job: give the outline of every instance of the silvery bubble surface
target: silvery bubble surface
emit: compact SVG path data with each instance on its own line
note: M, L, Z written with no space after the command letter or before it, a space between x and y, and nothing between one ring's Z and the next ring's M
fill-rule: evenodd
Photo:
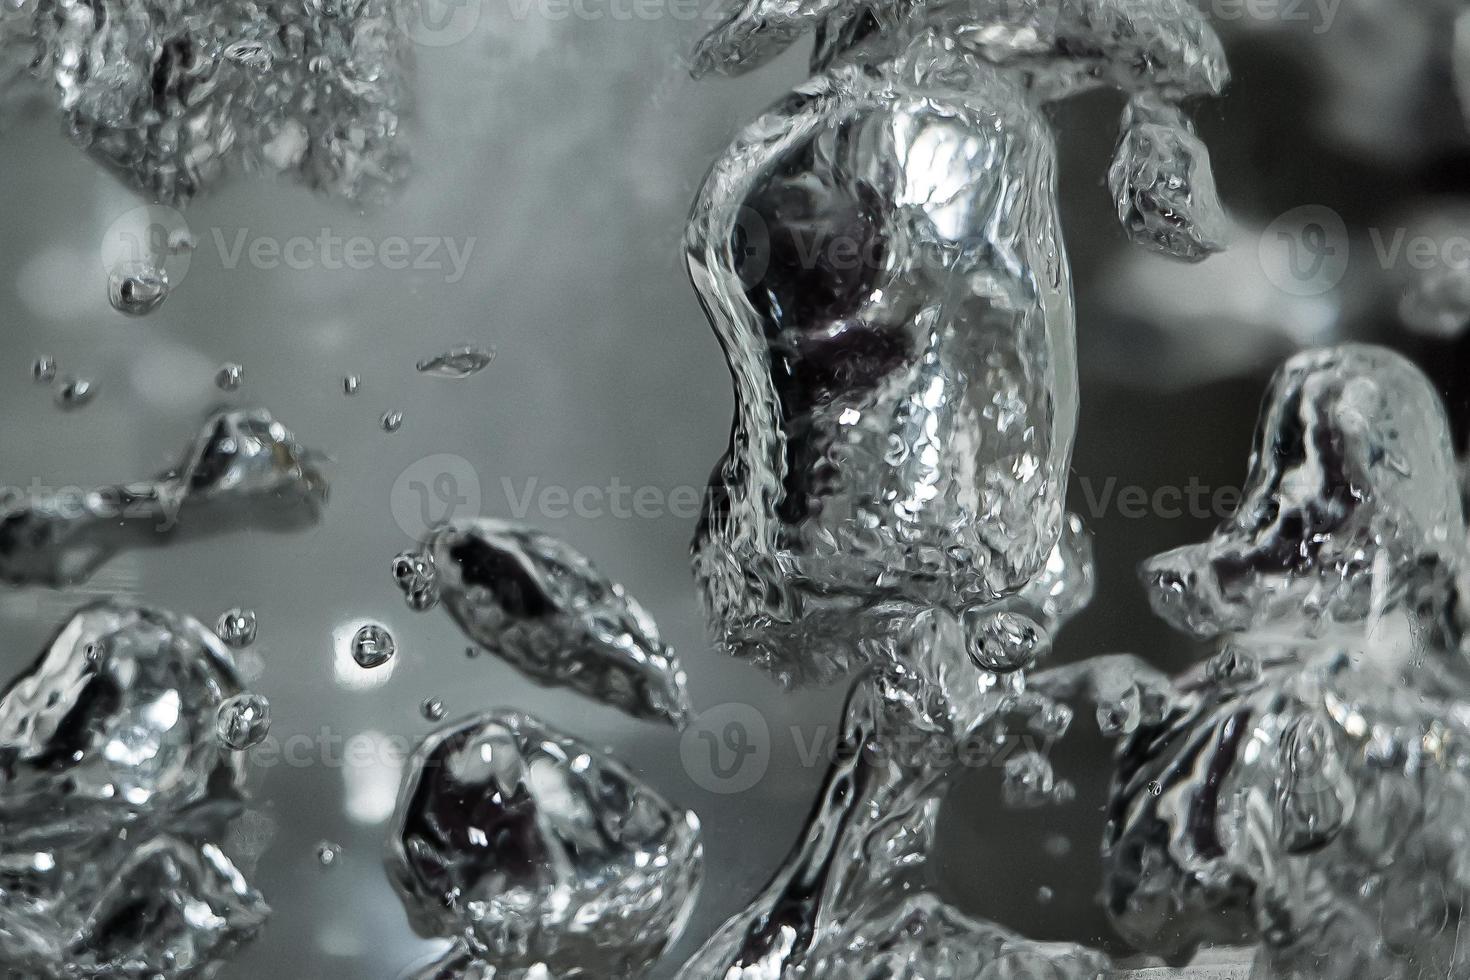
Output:
M509 521L481 518L430 529L418 549L396 556L392 572L410 607L421 611L441 603L469 638L543 685L564 686L640 718L659 719L681 728L692 714L684 671L644 608L571 546L547 533Z
M42 977L183 978L215 968L261 929L269 910L220 844L242 805L244 774L240 757L216 740L217 719L243 692L230 654L217 637L196 620L160 610L103 602L87 606L67 622L41 657L0 695L0 822L12 853L0 874L0 956L9 968Z
M741 132L715 163L694 205L685 243L691 278L731 368L737 406L728 450L713 474L694 544L694 568L718 641L788 681L829 680L846 673L857 636L924 609L961 610L1009 599L1040 575L1064 531L1063 505L1077 412L1075 329L1069 266L1056 207L1056 150L1045 104L1098 86L1116 86L1135 98L1117 169L1118 213L1132 238L1192 260L1216 248L1221 215L1204 150L1175 106L1186 95L1217 95L1229 75L1217 37L1194 6L1173 0L1125 5L1111 2L838 4L749 0L728 5L725 20L700 43L692 59L696 71L740 72L762 63L805 31L819 30L814 77Z
M263 409L223 411L210 417L175 466L149 481L101 487L78 494L32 495L9 499L0 509L0 580L21 584L72 585L86 580L119 550L168 542L183 536L209 536L244 526L284 531L312 525L318 518L328 490L320 456L302 447L290 431Z
M1177 681L1162 716L1137 725L1120 751L1104 847L1107 908L1122 936L1141 949L1176 958L1208 942L1259 941L1273 977L1454 977L1463 966L1457 938L1470 884L1461 855L1470 837L1463 815L1470 796L1470 674L1465 665L1463 578L1467 560L1465 524L1443 408L1419 370L1386 349L1350 345L1305 353L1284 364L1269 389L1245 498L1238 515L1205 544L1176 550L1144 565L1158 611L1180 630L1223 637L1214 657Z
M420 373L432 376L447 378L461 378L468 377L479 372L490 365L494 357L494 350L478 347L459 347L417 362L416 369Z
M615 759L522 713L497 711L450 723L425 739L410 761L388 844L388 870L414 928L422 934L460 939L469 958L493 965L495 977L594 976L639 976L681 931L703 873L699 823L693 814L669 803Z
M1448 424L1437 394L1422 373L1401 355L1368 345L1346 345L1305 352L1289 360L1273 377L1239 508L1206 543L1182 547L1147 561L1142 572L1155 611L1177 628L1200 636L1280 630L1325 635L1339 628L1355 628L1381 612L1392 591L1388 582L1415 560L1460 552L1467 539Z
M409 111L407 8L395 0L365 0L351 4L200 2L196 0L118 0L95 6L68 0L29 0L7 6L0 35L0 56L26 65L7 85L31 85L54 104L73 140L143 193L166 204L182 204L235 171L288 174L314 189L355 201L374 201L406 175L406 155L399 132ZM124 276L116 281L114 306L133 315L150 312L166 293L147 278Z
M1086 980L1108 965L1103 955L1068 944L1034 943L999 925L973 917L951 907L933 893L923 867L934 843L939 808L955 775L955 761L968 743L991 744L1003 751L1013 742L1014 716L1056 708L1048 698L1026 698L1021 674L977 674L958 619L941 612L925 615L878 671L861 674L848 699L838 751L799 840L773 879L747 907L727 921L680 970L680 980L743 980L748 977L817 978L921 977L938 980L1005 973L1009 969L1040 969L1047 976ZM1044 756L1033 753L1024 762L1045 786L1027 784L1026 806L1058 802L1058 785Z
M356 631L351 641L351 653L355 664L365 669L372 669L386 664L396 654L396 641L387 629L377 624L365 624Z

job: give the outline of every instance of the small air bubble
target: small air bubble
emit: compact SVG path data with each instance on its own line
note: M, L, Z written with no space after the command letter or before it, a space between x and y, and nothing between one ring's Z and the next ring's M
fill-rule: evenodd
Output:
M66 380L56 393L56 402L59 407L68 410L81 407L93 400L96 390L95 386L90 380L79 378L72 378Z
M215 378L215 385L223 391L234 391L238 389L242 380L243 368L239 363L226 363L219 368Z
M446 709L442 700L436 697L431 697L424 700L421 706L421 713L426 720L434 722L443 720L446 714Z
M316 844L315 855L318 863L323 869L328 869L339 863L342 855L342 849L340 845L329 841L323 841Z
M392 433L399 431L403 422L403 412L394 410L385 412L381 419L381 425L384 431Z
M216 721L216 732L219 739L228 749L242 751L260 743L268 733L270 725L269 702L262 696L250 692L229 698L220 705Z
M254 642L257 634L257 620L255 612L236 607L227 611L218 618L216 625L216 633L226 644L234 648L243 648Z
M31 369L32 377L35 382L41 384L49 384L55 379L57 372L57 363L53 356L42 355L33 362Z
M368 624L361 627L354 636L352 646L352 655L355 662L361 667L368 669L379 667L388 662L394 656L396 649L395 641L386 628L376 624Z
M131 263L114 269L109 278L108 296L111 306L120 313L131 316L143 316L151 313L159 307L167 297L169 289L167 274L162 270L146 264Z

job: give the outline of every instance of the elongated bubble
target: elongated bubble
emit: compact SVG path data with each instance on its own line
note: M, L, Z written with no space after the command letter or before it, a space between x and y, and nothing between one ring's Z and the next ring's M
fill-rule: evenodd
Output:
M682 728L691 712L684 671L642 607L580 554L552 535L506 521L477 519L431 529L418 550L397 556L393 573L411 608L422 610L441 602L469 638L544 685L567 687L640 718L661 719Z
M1218 93L1228 76L1219 42L1200 12L1184 0L837 4L819 0L738 0L694 53L695 70L740 71L760 63L804 32L817 29L819 74L744 130L715 163L693 208L685 242L691 279L725 353L735 385L736 414L727 452L713 471L693 546L693 566L718 642L789 682L832 681L852 671L859 638L901 629L919 611L971 612L1015 598L1041 576L1065 530L1064 501L1077 408L1075 329L1069 266L1055 200L1056 151L1045 103L1105 84L1125 90L1135 99L1119 169L1120 215L1135 240L1191 260L1218 246L1220 215L1205 154L1176 105L1185 95ZM1040 631L994 619L976 624L997 642L976 646L978 662L1025 661L1026 653L997 647L1031 632L1018 646L1045 647Z
M290 432L263 409L225 411L211 416L176 466L149 481L102 487L78 495L66 493L7 501L0 507L0 581L64 586L84 581L120 549L164 543L182 536L219 534L241 526L287 531L316 522L328 489L320 455L304 449Z

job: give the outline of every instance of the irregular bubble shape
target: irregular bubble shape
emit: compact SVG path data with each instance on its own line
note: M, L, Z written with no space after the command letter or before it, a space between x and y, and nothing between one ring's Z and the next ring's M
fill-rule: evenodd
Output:
M217 717L216 732L219 739L229 750L242 751L261 743L269 733L270 723L269 701L264 697L251 692L232 696L221 704Z
M1186 261L1199 261L1224 247L1229 222L1218 197L1206 150L1183 111L1150 92L1133 96L1124 113L1120 138L1109 173L1109 182L1121 224L1132 241Z
M411 760L388 847L388 870L416 931L425 936L451 936L507 976L580 976L594 963L599 976L638 976L656 960L682 929L703 871L698 819L661 798L619 762L522 714L500 710L454 723L427 737Z
M216 374L215 383L218 388L225 391L234 391L239 388L243 375L243 367L236 363L227 363L219 368Z
M31 370L33 380L39 384L49 384L55 379L57 372L57 364L55 358L49 355L42 355L33 362Z
M391 410L384 413L380 420L381 428L386 432L392 433L400 430L404 420L404 416L402 412L397 410Z
M1177 550L1147 564L1149 581L1167 590L1155 606L1177 629L1225 635L1211 660L1176 682L1164 717L1146 721L1120 748L1104 844L1106 908L1124 939L1145 951L1180 959L1201 943L1260 941L1265 971L1291 979L1457 976L1464 964L1459 911L1470 898L1470 863L1458 859L1470 839L1464 816L1470 797L1470 669L1466 664L1464 589L1467 561L1465 526L1443 411L1422 375L1399 356L1377 348L1351 346L1307 353L1289 362L1272 382L1242 513L1203 545Z
M133 263L127 263L113 269L109 276L108 297L110 305L118 312L131 316L145 316L155 311L167 297L169 292L168 276L163 269L148 265Z
M254 611L235 607L222 614L216 622L215 633L229 646L237 649L247 647L254 643L258 632L258 620Z
M1052 99L1066 92L1107 85L1128 91L1156 87L1172 93L1219 94L1230 77L1221 43L1205 17L1185 0L983 0L976 2L877 0L851 5L832 0L726 0L724 21L701 40L691 62L695 74L740 74L768 61L804 32L818 31L812 67L821 70L843 60L880 60L915 42L940 38L970 59L1031 73L1028 83Z
M407 11L397 0L362 0L348 4L205 2L198 0L109 0L96 8L72 0L35 0L10 10L0 49L24 61L37 86L53 97L74 140L152 199L179 206L236 170L288 173L311 188L355 201L375 201L406 175L406 158L399 131L409 109Z
M1038 975L1087 980L1106 966L1106 957L1076 947L1032 943L999 926L967 917L933 897L923 877L923 864L932 846L939 808L967 744L1006 745L1011 713L1047 712L1049 701L1024 697L1020 675L987 675L993 683L977 683L959 621L945 613L924 614L901 639L884 639L901 647L876 661L887 666L861 674L848 697L839 747L808 822L793 850L766 888L742 911L729 919L681 969L679 980L743 980L754 977L855 980L874 978L964 978L1002 976L1016 964L1057 972Z
M411 607L421 611L441 602L468 637L542 685L566 687L639 718L660 719L682 728L692 715L684 671L645 610L616 583L605 577L588 559L554 536L513 522L484 518L444 525L429 531L418 550L395 557L393 575Z
M270 912L268 906L218 844L163 833L134 846L115 843L65 844L47 852L43 871L35 864L23 871L7 868L2 873L9 902L0 915L0 949L13 975L60 980L176 980L207 975L260 933Z
M96 385L87 378L67 378L56 391L55 400L58 407L68 411L85 406L92 401L96 393Z
M421 714L427 720L436 722L443 720L446 714L446 709L442 700L436 697L431 697L424 700L421 705Z
M1015 808L1035 808L1058 800L1058 783L1050 762L1043 754L1027 750L1006 761L1003 770L1002 793L1006 805Z
M317 844L315 850L315 857L318 864L325 869L329 869L335 866L340 861L342 854L342 847L334 842L322 841Z
M742 71L765 60L805 30L820 29L816 76L743 131L714 165L695 203L685 243L692 282L729 362L737 406L729 447L712 475L693 549L694 571L720 644L789 680L834 679L852 667L842 659L884 622L938 607L953 612L1008 600L1039 576L1063 533L1063 504L1077 409L1075 330L1069 267L1055 205L1056 150L1044 103L1107 84L1167 106L1187 95L1217 93L1228 75L1218 40L1199 11L1184 0L838 4L828 1L743 0L695 51L695 70ZM1202 152L1191 171L1201 201L1209 172Z
M237 787L242 776L238 761L221 750L214 736L218 706L241 690L231 657L218 638L195 620L162 611L103 602L82 608L61 630L33 666L0 694L0 830L10 842L34 833L98 832L147 819L152 812L176 812L207 798L212 780Z
M215 740L218 713L241 689L228 649L198 621L163 611L104 602L85 607L68 622L35 664L0 695L0 831L7 840L7 855L0 859L0 962L21 975L72 980L79 978L148 980L206 975L259 932L269 910L219 843L242 808L243 772L240 759Z
M966 616L970 658L981 669L1001 673L1007 673L1030 666L1050 647L1051 637L1030 619L1011 612L990 613L984 606L977 608L979 616Z
M84 493L13 499L0 503L0 581L64 586L82 582L121 548L162 544L183 537L221 533L241 527L289 532L317 521L328 489L320 455L304 449L290 432L263 409L224 411L211 416L176 466L150 481L102 487Z
M1131 734L1142 724L1156 724L1165 716L1174 694L1170 678L1133 655L1114 654L1090 658L1037 673L1029 678L1029 689L1048 698L1089 701L1094 707L1098 730L1105 738L1116 738Z
M474 347L461 347L418 361L415 368L420 373L447 378L464 378L477 373L490 365L494 357L494 350Z
M392 659L396 651L396 643L390 632L385 628L377 624L365 624L356 631L352 640L351 650L354 661L362 668L370 669L382 666Z
M1286 362L1270 383L1242 500L1236 512L1207 542L1175 549L1145 562L1142 572L1155 612L1176 627L1201 637L1277 629L1321 635L1335 629L1359 627L1396 599L1390 581L1412 562L1463 548L1466 535L1447 420L1435 391L1420 371L1400 355L1379 347L1351 344L1302 353Z
M355 375L348 375L343 378L343 391L346 396L355 396L360 390L361 382L359 377Z
M1470 726L1463 696L1427 691L1413 668L1384 670L1374 649L1263 650L1266 668L1252 679L1221 683L1198 673L1182 680L1175 703L1163 723L1140 728L1121 750L1104 841L1105 897L1114 924L1129 942L1152 953L1181 958L1203 943L1263 940L1278 975L1344 980L1368 975L1401 978L1445 976L1456 930L1445 933L1446 901L1458 908L1470 895L1470 867L1448 860L1466 846L1465 806L1470 805ZM1401 901L1431 882L1438 898Z

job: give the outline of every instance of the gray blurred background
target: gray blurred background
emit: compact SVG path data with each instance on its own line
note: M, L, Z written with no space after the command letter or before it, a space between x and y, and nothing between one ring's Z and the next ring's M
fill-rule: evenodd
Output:
M245 831L269 842L253 879L276 911L264 936L223 972L226 977L392 977L435 947L412 936L379 858L398 782L392 751L428 731L419 703L437 695L452 715L514 705L620 754L667 796L697 810L705 826L709 872L695 917L660 977L763 885L797 835L823 772L803 750L836 729L841 691L786 693L709 647L686 563L690 501L724 447L732 407L725 364L685 279L679 245L687 209L705 169L737 129L804 76L805 45L752 78L692 83L681 58L704 25L663 6L640 18L556 16L553 8L487 2L457 42L419 46L413 177L394 204L366 216L290 184L242 177L187 210L197 247L182 282L153 316L125 319L106 304L105 235L141 202L68 143L49 114L19 120L0 139L0 172L6 176L0 279L7 341L0 356L0 484L59 487L140 479L172 464L214 404L266 406L305 443L332 456L332 494L323 522L308 533L222 536L120 556L78 590L0 590L4 675L21 670L70 611L97 594L122 593L212 622L231 605L255 609L261 626L250 664L273 708L272 742L313 746L296 760L255 767L257 814ZM1243 477L1257 403L1268 372L1293 346L1354 335L1406 348L1435 374L1457 416L1464 416L1463 344L1415 338L1395 325L1389 270L1354 267L1328 291L1296 297L1262 274L1261 229L1300 204L1321 205L1342 216L1354 241L1424 195L1460 194L1466 179L1463 128L1411 153L1370 132L1356 145L1323 131L1331 81L1276 24L1230 33L1237 81L1226 98L1197 112L1225 201L1243 226L1233 251L1190 270L1131 251L1116 228L1104 182L1121 101L1104 93L1059 108L1063 217L1076 275L1083 392L1072 501L1096 534L1100 584L1094 606L1061 637L1058 661L1126 649L1175 670L1200 654L1150 616L1132 569L1144 556L1206 535L1216 517L1118 507L1123 486L1236 488ZM490 657L471 658L447 615L409 613L389 578L389 559L410 543L421 499L409 484L452 472L458 511L522 517L566 538L644 602L684 660L697 706L753 705L768 728L769 764L749 788L729 793L687 760L672 730L629 721L580 697L538 689ZM1084 710L1054 758L1080 792L1072 805L1017 815L1000 808L996 768L968 773L945 812L938 876L946 897L1036 937L1108 943L1095 862L1109 754ZM435 237L472 250L460 278L439 246L436 268L298 269L228 258L243 229L246 239ZM387 624L400 644L394 666L368 674L343 661L342 638L369 618ZM28 372L41 353L99 386L94 403L65 414ZM495 347L495 363L475 377L451 382L416 375L415 361L465 342ZM583 494L580 514L537 505L544 488L610 488L646 489L638 515ZM242 388L227 397L212 382L225 361L244 365ZM342 861L323 870L313 852L323 839L343 846ZM1381 122L1397 110L1367 103L1353 119ZM1415 98L1452 99L1438 75ZM402 431L385 434L379 416L402 410ZM343 397L342 375L361 375L361 394Z

